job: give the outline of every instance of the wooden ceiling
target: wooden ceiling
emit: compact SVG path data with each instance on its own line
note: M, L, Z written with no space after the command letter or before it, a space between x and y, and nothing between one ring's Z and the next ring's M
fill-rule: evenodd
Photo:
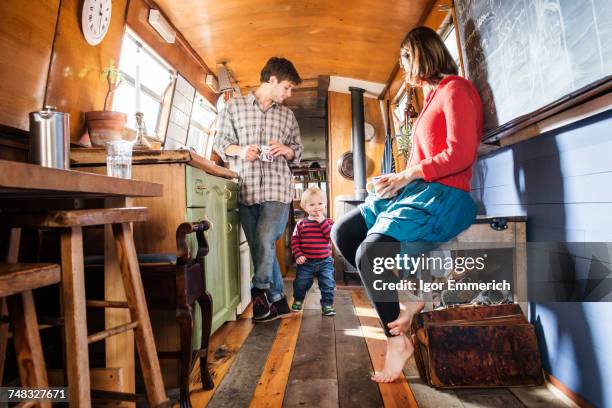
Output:
M321 75L335 75L382 83L386 83L397 61L399 45L405 34L420 21L433 4L433 0L351 0L345 1L320 0L156 0L158 5L212 70L216 72L216 64L225 61L242 88L259 85L259 72L270 56L283 56L293 61L302 78L316 78Z

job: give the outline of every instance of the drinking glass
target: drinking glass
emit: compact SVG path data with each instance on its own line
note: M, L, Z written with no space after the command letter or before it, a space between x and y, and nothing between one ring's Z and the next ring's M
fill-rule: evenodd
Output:
M106 146L107 150L107 175L113 177L131 179L132 155L132 142L121 140L108 142Z

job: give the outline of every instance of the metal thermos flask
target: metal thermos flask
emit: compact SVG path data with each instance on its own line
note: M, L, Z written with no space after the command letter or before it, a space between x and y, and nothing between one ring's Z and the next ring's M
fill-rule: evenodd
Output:
M42 111L32 112L29 115L30 129L30 147L29 151L30 162L44 166L62 169L69 169L69 143L70 139L69 132L69 113L55 111L55 107L50 106L46 106Z

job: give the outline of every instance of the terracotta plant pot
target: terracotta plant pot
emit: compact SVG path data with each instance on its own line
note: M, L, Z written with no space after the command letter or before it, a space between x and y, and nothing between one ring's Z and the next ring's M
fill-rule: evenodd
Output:
M110 141L122 139L122 131L127 121L127 116L125 113L112 111L92 111L84 113L86 125L88 129L89 135L93 146L105 146L106 143Z

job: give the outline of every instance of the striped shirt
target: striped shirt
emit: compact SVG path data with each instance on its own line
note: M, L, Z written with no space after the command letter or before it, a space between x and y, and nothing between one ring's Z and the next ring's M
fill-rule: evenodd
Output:
M331 245L330 234L333 224L333 220L326 218L322 223L305 218L298 222L291 238L292 253L296 259L303 255L308 259L322 259L331 256Z
M292 149L295 155L291 162L298 165L303 149L298 124L292 111L287 107L274 103L265 111L262 110L254 94L250 93L245 97L240 96L231 99L219 116L213 146L215 150L224 161L229 163L231 169L239 174L241 183L239 199L241 204L250 205L271 201L290 203L294 195L294 185L291 171L288 162L284 156L276 156L272 162L256 160L252 162L242 159L238 156L232 157L225 154L226 148L231 145L243 146L248 145L268 145L269 140L276 140Z

